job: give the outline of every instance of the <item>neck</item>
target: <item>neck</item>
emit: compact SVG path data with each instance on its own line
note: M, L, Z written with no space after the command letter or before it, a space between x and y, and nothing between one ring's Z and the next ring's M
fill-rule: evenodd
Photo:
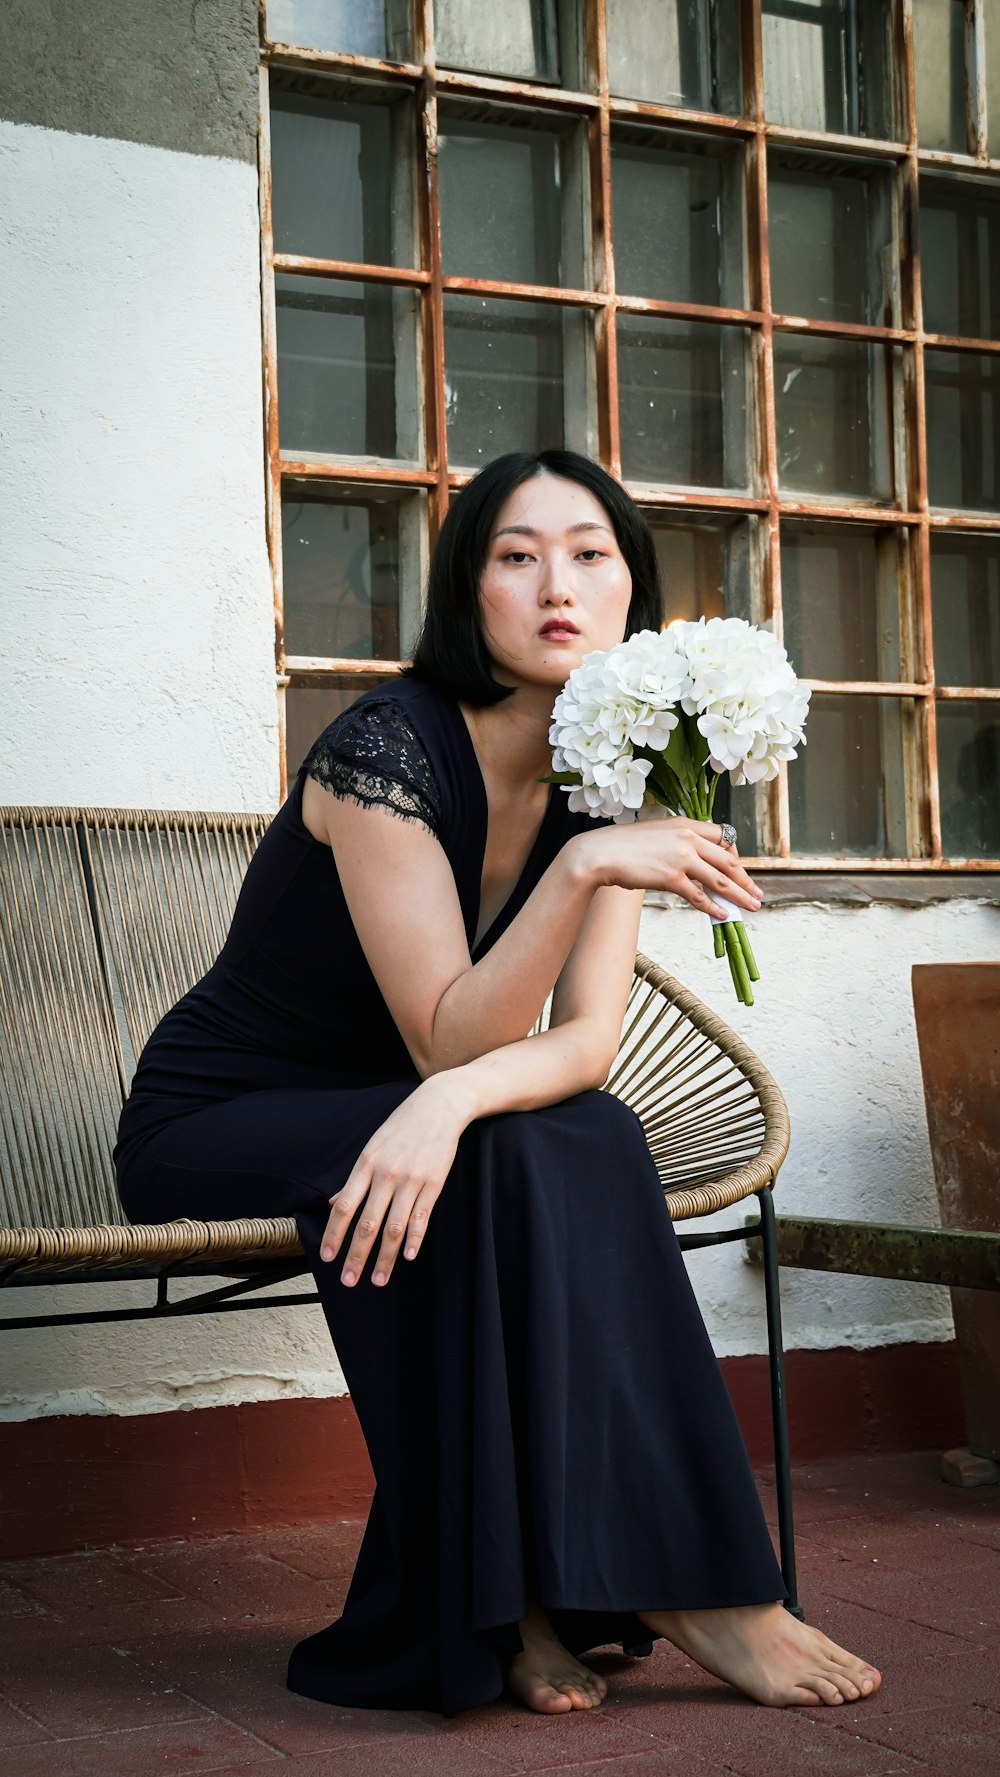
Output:
M512 696L495 705L478 708L463 704L462 708L484 776L513 793L537 785L537 780L552 770L552 754L548 734L557 688L519 686Z

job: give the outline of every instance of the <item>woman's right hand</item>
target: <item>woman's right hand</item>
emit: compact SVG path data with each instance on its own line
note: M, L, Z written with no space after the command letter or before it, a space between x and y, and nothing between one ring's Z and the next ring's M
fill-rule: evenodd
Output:
M761 893L738 859L735 847L723 845L721 824L670 816L660 819L602 828L570 840L568 849L577 848L576 855L597 885L646 890L657 889L680 895L698 910L720 919L728 916L712 899L713 893L718 893L753 913L761 906Z
M425 1234L429 1218L453 1163L460 1135L476 1113L472 1099L460 1088L458 1070L436 1074L416 1087L369 1138L342 1189L330 1199L331 1209L319 1252L324 1263L335 1260L357 1209L364 1203L341 1272L341 1281L349 1287L357 1283L381 1228L385 1227L371 1281L377 1286L386 1284L401 1250L408 1261L416 1257Z

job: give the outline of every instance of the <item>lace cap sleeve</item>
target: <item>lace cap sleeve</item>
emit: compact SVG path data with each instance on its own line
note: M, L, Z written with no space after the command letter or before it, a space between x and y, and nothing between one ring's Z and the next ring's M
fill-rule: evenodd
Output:
M318 737L304 760L302 769L333 795L353 800L363 806L383 806L403 819L418 820L439 837L442 823L442 803L438 782L425 748L410 722L404 707L390 698L371 700L345 711Z

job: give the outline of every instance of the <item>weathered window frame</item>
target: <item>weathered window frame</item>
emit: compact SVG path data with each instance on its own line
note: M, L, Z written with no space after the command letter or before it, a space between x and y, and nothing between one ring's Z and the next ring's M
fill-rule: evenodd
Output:
M983 0L965 0L969 136L966 154L922 149L916 140L913 0L892 0L892 105L898 141L801 130L765 121L761 0L745 0L741 8L744 115L735 117L613 97L608 88L605 0L583 0L583 63L589 72L584 91L435 67L432 0L412 0L414 62L390 62L269 42L262 0L260 169L267 465L267 529L274 585L283 795L286 785L284 694L289 685L329 686L389 675L399 661L294 657L284 648L280 508L282 479L425 491L432 541L453 491L470 477L448 466L442 299L448 292L581 307L595 318L597 427L601 462L620 476L617 316L630 313L739 323L750 331L753 410L763 422L749 441L757 491L746 493L683 490L657 484L626 484L640 505L697 515L757 515L760 614L782 631L779 523L791 516L896 530L909 546L901 551L901 681L809 681L815 693L914 699L917 735L906 751L908 823L920 854L903 857L814 857L792 851L785 775L771 785L759 829L767 851L749 861L757 871L976 872L1000 870L1000 860L942 856L936 718L938 701L958 698L1000 701L997 687L939 685L935 680L931 612L931 537L942 532L1000 533L1000 514L932 509L928 502L924 354L927 347L998 354L1000 341L930 334L922 326L919 247L920 172L1000 176L1000 160L988 157ZM555 288L442 276L437 156L439 97L504 101L585 119L591 190L593 289ZM417 126L417 268L316 260L273 252L267 78L273 65L406 89L413 97ZM421 370L426 454L423 467L294 459L279 447L274 278L276 271L411 287L421 293ZM612 124L659 125L744 145L748 307L724 308L624 296L616 293L610 205ZM824 151L842 161L860 157L892 168L903 272L897 326L876 326L807 319L774 312L771 302L768 233L767 146ZM876 342L894 347L891 404L896 463L905 465L891 502L789 498L778 491L773 336L784 333Z

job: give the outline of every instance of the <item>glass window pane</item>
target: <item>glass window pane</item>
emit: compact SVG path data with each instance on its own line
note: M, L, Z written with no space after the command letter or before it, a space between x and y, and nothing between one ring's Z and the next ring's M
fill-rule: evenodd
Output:
M756 544L756 520L667 514L643 509L653 537L664 592L665 616L668 625L676 621L697 621L700 617L737 616L752 619L751 560Z
M584 208L582 135L577 121L554 128L545 115L523 113L516 123L469 122L442 110L439 154L443 267L445 275L580 287L584 280Z
M286 479L282 485L282 545L285 654L298 656L397 659L407 656L413 644L419 615L420 564L424 501L422 495L356 488L330 490Z
M942 834L942 849L947 857L1000 858L1000 702L964 700L939 700L937 706L938 755Z
M717 306L745 305L742 151L653 129L615 130L612 141L613 217L616 286L624 293Z
M872 325L897 325L897 273L893 240L891 177L886 169L865 164L831 170L827 160L820 171L814 157L770 154L768 162L768 215L773 309L783 314Z
M889 139L894 134L890 96L891 41L889 0L762 0L762 23L766 117L794 128Z
M736 115L742 111L739 45L740 25L737 0L657 0L612 0L607 9L607 46L610 89L613 94L665 104Z
M913 6L918 140L922 148L967 152L965 85L964 0L914 0Z
M667 627L675 621L696 621L699 617L738 616L753 621L752 564L757 552L756 520L660 513L645 507L644 512L654 540L664 594ZM733 792L727 776L719 782L714 810L719 820L731 820L736 825L739 849L746 855L757 855L765 850L766 791L747 787Z
M684 486L746 488L748 481L746 414L746 367L748 336L744 328L620 313L618 319L618 370L623 473L627 479Z
M974 338L1000 338L1000 203L995 188L970 180L937 180L920 178L920 218L921 274L924 325L927 331Z
M842 525L801 525L790 522L782 525L781 548L784 645L796 670L802 677L829 680L896 681L900 676L899 555L895 531L876 532Z
M590 416L594 372L590 319L580 309L541 304L445 295L445 364L449 458L454 465L476 468L502 452L571 446L584 451L590 449Z
M292 778L318 735L364 691L377 685L394 682L395 674L385 677L367 673L354 676L340 675L328 684L316 685L291 684L285 692L286 756L288 779Z
M928 350L925 355L928 476L929 496L932 506L1000 510L1000 358L991 355Z
M412 52L409 27L410 0L267 0L267 33L269 40L339 53L395 60L409 60Z
M417 300L412 290L279 273L275 279L277 306L278 384L281 449L302 453L319 453L415 460L418 447L415 361Z
M1000 687L1000 536L931 535L931 564L935 673L936 681L942 685Z
M273 235L276 252L373 264L413 264L411 155L405 152L414 125L409 101L350 103L329 98L327 85L313 77L278 69L271 74L270 107Z
M523 79L558 83L560 76L559 18L555 0L504 0L502 5L483 4L483 0L438 0L435 9L436 55L439 65Z
M774 334L774 366L779 477L783 489L844 498L891 499L893 482L885 384L890 369L888 348L863 342L787 334Z
M808 741L788 770L791 841L794 852L817 856L908 856L905 814L903 752L904 728L909 729L915 720L912 700L895 697L876 697L818 692L812 697L806 731Z

